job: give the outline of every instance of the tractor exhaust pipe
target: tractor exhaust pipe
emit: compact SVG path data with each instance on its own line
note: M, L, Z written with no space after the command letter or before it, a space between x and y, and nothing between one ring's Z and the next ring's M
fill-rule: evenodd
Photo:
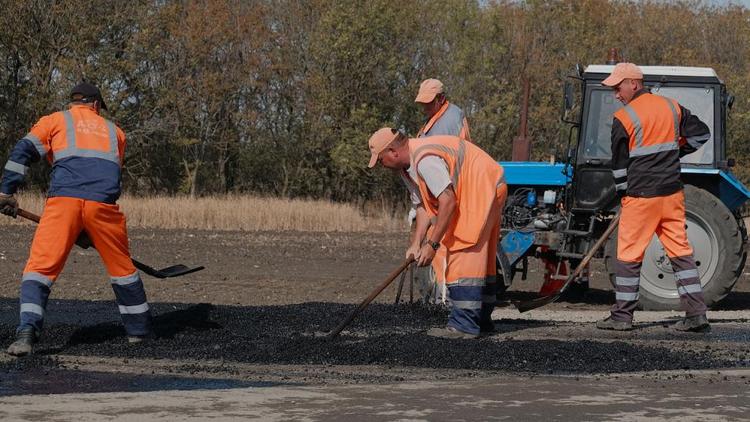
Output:
M513 140L512 149L512 161L530 161L530 142L527 132L529 99L530 95L530 81L526 76L522 76L522 97L520 115L519 135Z

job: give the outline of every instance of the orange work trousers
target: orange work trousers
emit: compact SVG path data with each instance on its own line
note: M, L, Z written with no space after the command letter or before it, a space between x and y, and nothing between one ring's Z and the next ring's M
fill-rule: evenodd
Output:
M137 272L130 257L125 217L116 204L109 204L69 197L53 197L46 201L45 209L31 245L30 256L23 273L33 272L45 276L52 281L56 280L63 269L66 260L80 232L85 230L102 259L110 277L121 277L130 275Z
M648 198L627 196L622 199L622 212L618 232L617 260L628 262L642 262L646 250L655 232L670 258L692 255L693 250L688 240L685 228L685 207L684 192L681 190L671 195Z
M503 209L507 195L507 186L503 184L496 189L496 198L493 202L478 242L473 246L455 251L447 250L446 283L452 306L447 325L465 333L477 334L482 330L488 330L492 324L491 317L496 302L497 272L496 256Z
M465 278L473 279L490 277L496 277L497 268L496 261L497 248L502 220L502 213L507 195L507 184L502 184L497 188L496 199L493 203L483 230L478 242L474 246L456 251L447 251L447 260L445 281L449 285Z
M125 217L116 205L70 197L54 197L48 199L39 225L33 239L29 258L22 278L20 298L20 320L19 329L31 327L38 331L42 329L48 300L52 286L62 271L70 251L81 231L85 231L100 255L106 267L126 332L130 335L147 335L150 331L151 316L142 281L130 257Z

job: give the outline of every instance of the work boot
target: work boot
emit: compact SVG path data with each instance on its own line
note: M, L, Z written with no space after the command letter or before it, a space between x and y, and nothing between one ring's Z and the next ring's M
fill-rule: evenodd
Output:
M480 335L463 332L451 326L446 327L432 328L425 333L429 336L442 338L453 339L476 339Z
M34 328L32 327L27 327L16 331L16 341L8 347L7 352L10 355L19 357L31 354L33 344L37 342L38 336Z
M628 331L633 329L632 322L628 321L622 321L614 320L611 316L596 322L596 328L604 330Z
M480 325L480 335L489 335L493 334L496 330L494 323L491 319L486 321L480 322L479 327Z
M706 316L704 315L697 315L690 317L686 317L674 324L673 328L678 331L689 332L710 332L710 326Z

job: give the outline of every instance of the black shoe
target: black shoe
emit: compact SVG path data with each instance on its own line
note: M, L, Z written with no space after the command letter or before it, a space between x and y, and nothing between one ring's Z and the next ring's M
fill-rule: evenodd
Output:
M706 316L704 315L696 315L698 316L686 317L684 318L673 325L673 328L678 331L689 332L710 332L710 326Z
M33 345L38 339L38 335L33 327L27 327L16 331L16 341L8 347L7 352L10 355L18 357L28 355L32 353Z
M628 321L622 321L614 320L611 316L596 322L596 328L604 330L628 331L633 329L632 322Z
M491 334L495 332L496 330L494 323L491 319L488 321L480 322L479 327L480 325L480 334L485 335Z

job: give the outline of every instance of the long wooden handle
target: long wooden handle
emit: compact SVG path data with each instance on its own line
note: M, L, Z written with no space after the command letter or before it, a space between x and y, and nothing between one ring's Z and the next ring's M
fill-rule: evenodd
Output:
M620 216L619 210L608 227L602 235L584 257L574 271L570 274L561 288L555 293L545 296L540 297L524 302L514 301L513 304L522 313L545 305L553 302L558 299L567 288L593 257L594 255L608 239L619 224Z
M369 303L373 300L400 274L415 260L411 257L404 261L399 267L389 274L389 276L368 295L350 315L334 330L328 334L328 338L334 338L363 310L367 307Z
M17 211L17 215L27 219L35 222L38 223L40 222L40 217L35 214L32 213L18 207Z
M578 276L587 265L596 253L609 238L618 225L620 218L620 212L618 211L603 234L592 247L572 273L568 277L566 281L566 285ZM565 286L564 287L560 290L563 290Z

